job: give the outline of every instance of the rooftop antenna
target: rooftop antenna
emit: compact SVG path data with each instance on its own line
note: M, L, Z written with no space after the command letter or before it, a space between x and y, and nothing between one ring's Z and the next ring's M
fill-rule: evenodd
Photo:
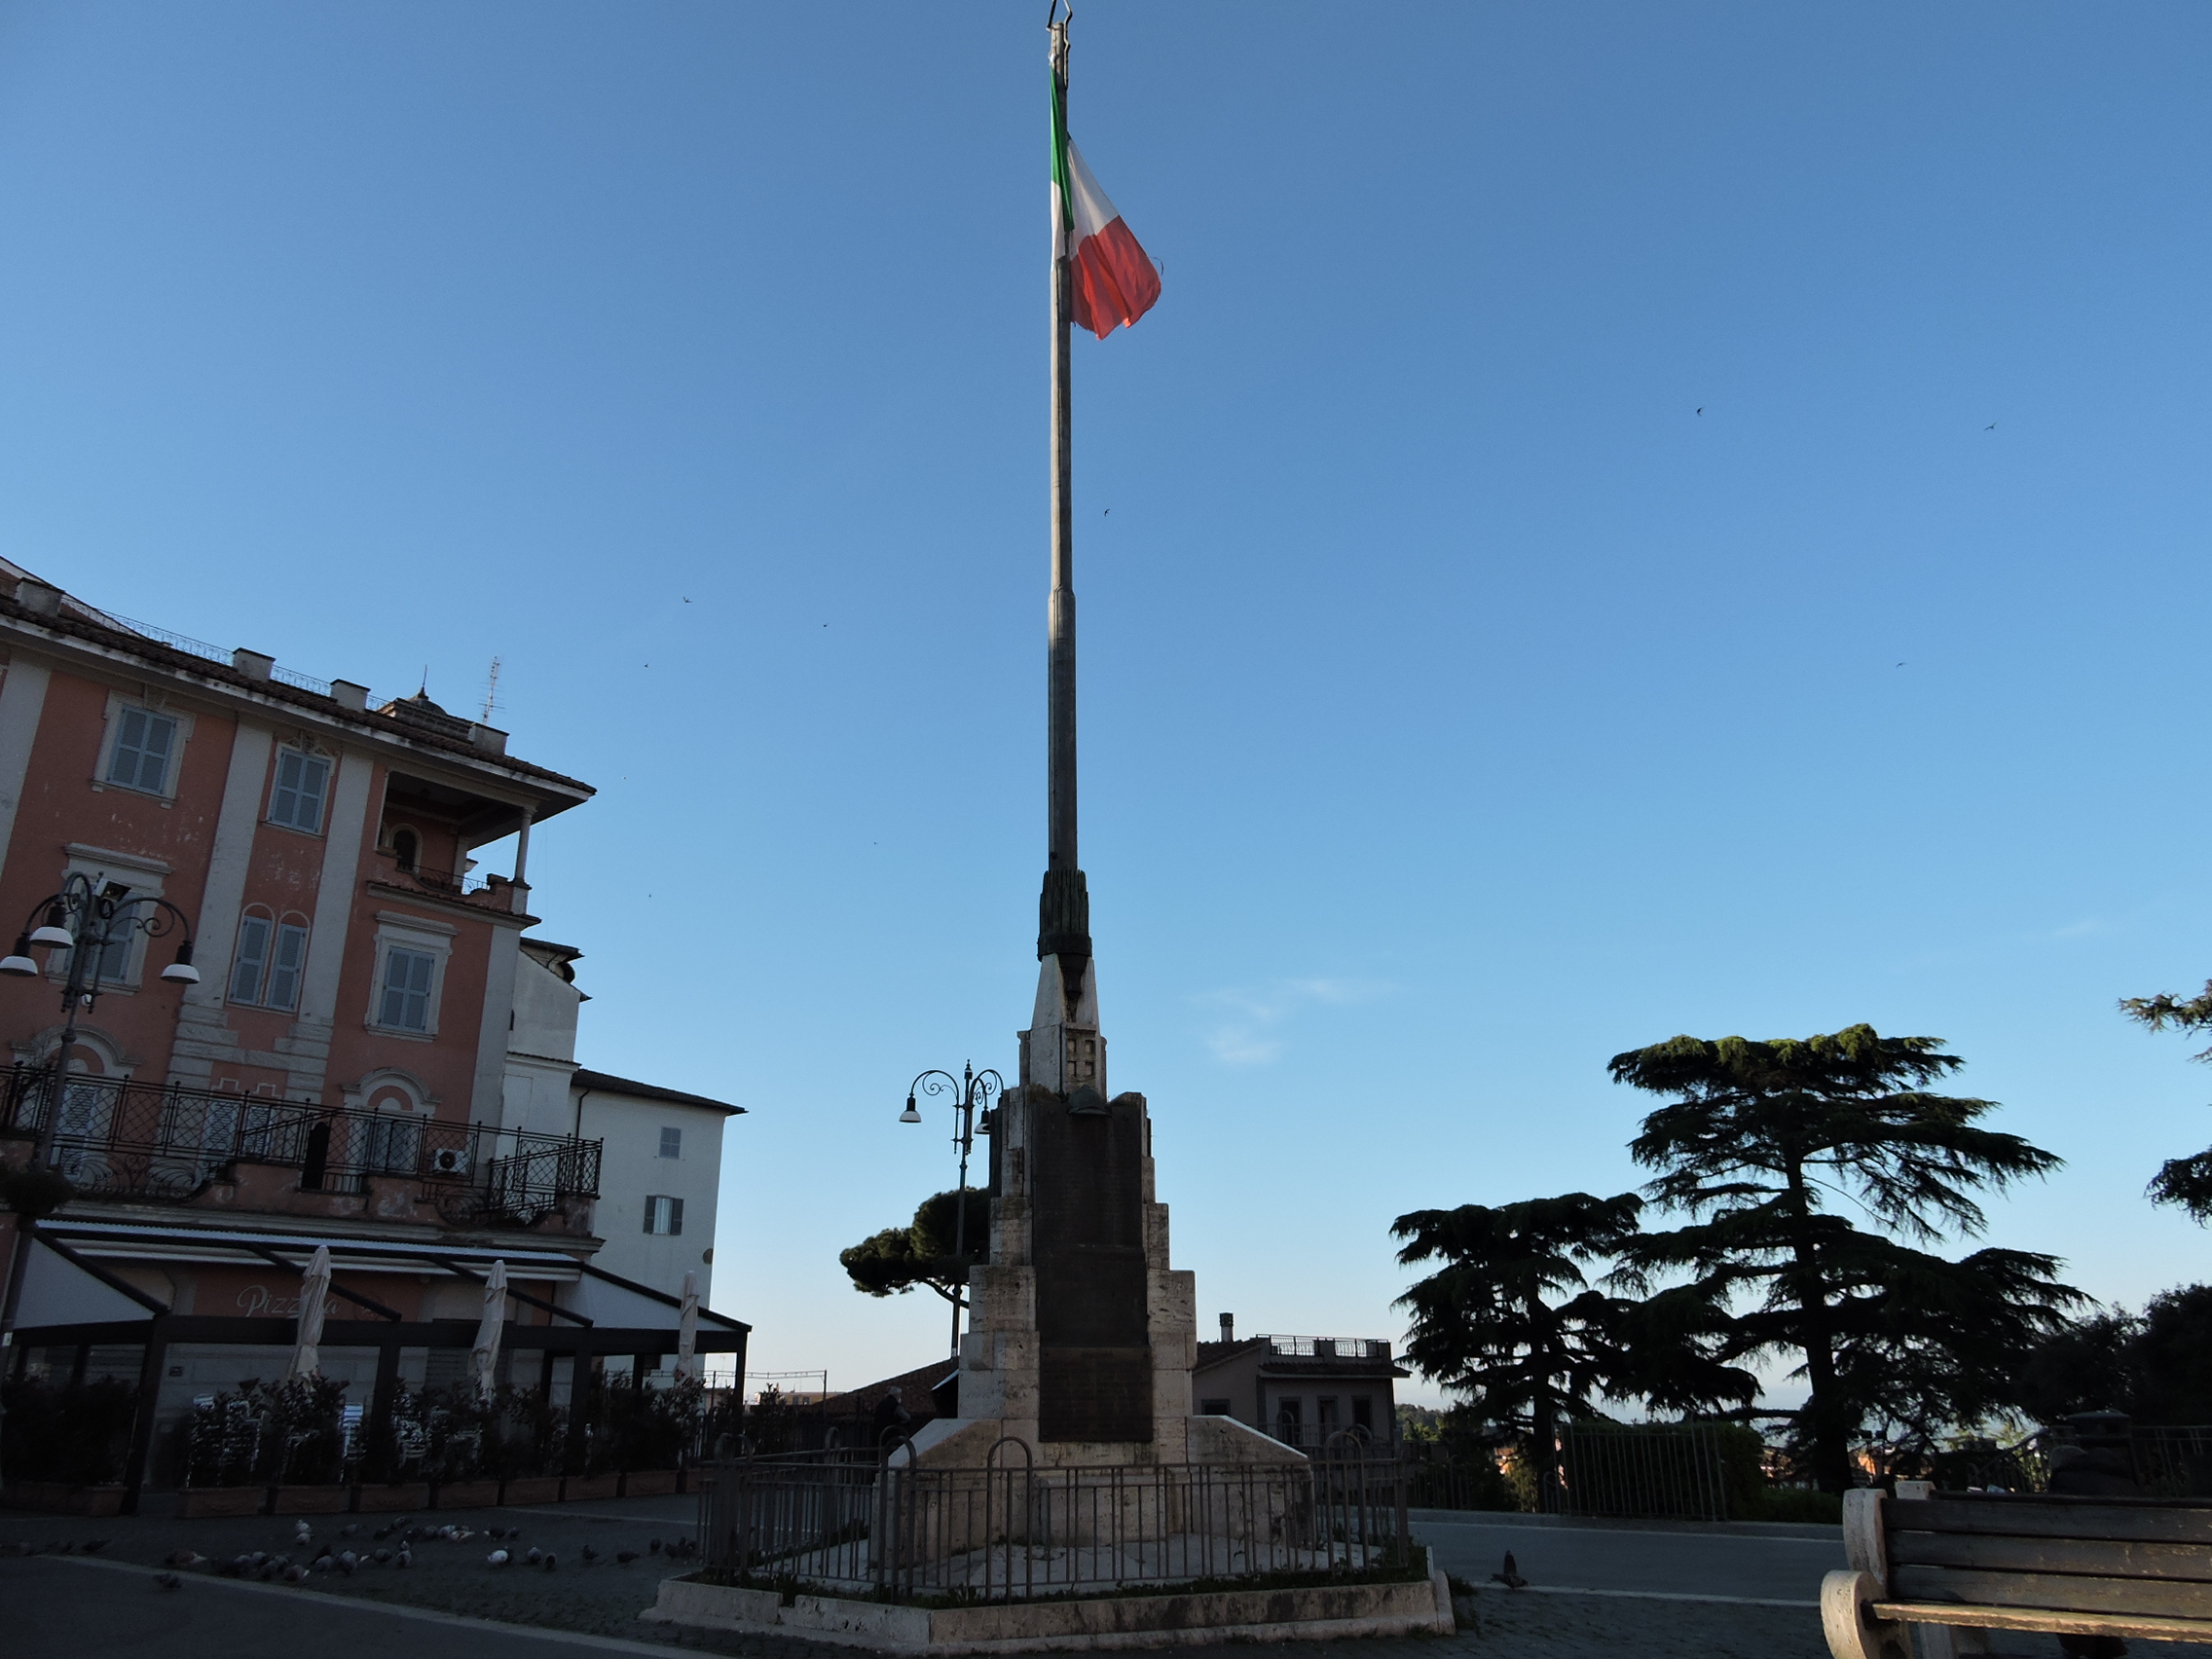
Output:
M496 696L501 664L500 658L495 655L491 662L488 677L486 695L483 704L479 722L488 725L495 711L500 707Z

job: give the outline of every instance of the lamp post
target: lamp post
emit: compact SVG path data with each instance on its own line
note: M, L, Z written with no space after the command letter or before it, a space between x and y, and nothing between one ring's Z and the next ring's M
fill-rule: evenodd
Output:
M202 977L193 965L192 921L175 903L149 896L133 897L119 883L95 884L90 876L77 871L68 876L61 890L35 904L10 954L0 960L0 975L32 978L44 972L30 953L35 946L66 949L71 953L61 997L64 1021L48 1081L44 1115L26 1175L46 1174L56 1161L55 1139L63 1104L69 1052L77 1037L80 1013L94 1005L101 990L104 959L109 948L139 931L154 939L178 930L183 936L173 962L161 971L162 981L196 984ZM4 1299L0 1299L0 1368L10 1359L31 1238L38 1218L18 1208Z
M923 1122L916 1101L918 1093L934 1097L949 1093L960 1120L953 1141L959 1152L959 1179L955 1201L955 1260L965 1258L965 1229L968 1165L973 1146L976 1114L979 1105L987 1115L990 1102L1004 1092L1003 1077L992 1068L977 1073L965 1061L961 1078L956 1079L948 1072L934 1068L919 1074L910 1086L900 1123L917 1124ZM956 1287L952 1310L951 1355L956 1362L959 1355L962 1299Z

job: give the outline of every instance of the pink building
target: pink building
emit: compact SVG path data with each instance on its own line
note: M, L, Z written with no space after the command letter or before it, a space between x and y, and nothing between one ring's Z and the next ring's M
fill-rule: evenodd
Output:
M527 1052L517 1037L517 997L578 953L531 940L527 859L534 827L590 799L590 786L509 754L505 732L449 714L422 694L382 701L357 684L313 681L249 648L228 652L104 613L0 560L0 926L37 927L42 901L80 874L138 917L165 900L191 920L198 984L165 981L177 939L129 930L103 951L96 999L77 1011L64 1088L54 1078L69 950L28 947L37 973L0 977L0 1161L21 1167L45 1134L77 1198L18 1244L6 1218L22 1302L8 1365L130 1370L144 1385L136 1474L143 1471L159 1427L210 1381L234 1386L246 1348L289 1346L305 1257L323 1243L336 1263L323 1370L356 1369L363 1402L464 1358L490 1263L505 1261L510 1284L508 1361L560 1387L578 1364L653 1363L674 1350L676 1285L645 1285L595 1266L603 1208L648 1235L667 1226L671 1198L601 1192L607 1135L512 1085L534 1067L567 1083L573 1057ZM734 1108L635 1084L627 1096L600 1086L590 1125L624 1124L611 1107L687 1114L698 1154L719 1167L720 1123ZM745 1326L706 1314L697 1346L742 1354ZM512 870L476 873L472 851L514 836ZM712 1242L712 1198L691 1235Z

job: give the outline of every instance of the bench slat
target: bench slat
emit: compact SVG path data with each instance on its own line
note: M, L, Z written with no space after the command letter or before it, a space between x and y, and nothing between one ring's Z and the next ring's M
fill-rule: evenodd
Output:
M1966 1604L1984 1606L2044 1608L2049 1610L2172 1618L2204 1618L2212 1615L2212 1590L2202 1583L2064 1574L2016 1573L1905 1565L1895 1567L1889 1580L1893 1595L1900 1601Z
M1892 1562L1898 1565L1936 1566L2011 1572L2157 1579L2212 1583L2212 1547L2173 1543L1892 1531L1888 1539Z
M2200 1641L2212 1639L2212 1618L2155 1618L2076 1614L2039 1609L2008 1608L1923 1603L1882 1602L1871 1604L1867 1610L1877 1618L1908 1623L1959 1625L2057 1634L2106 1634L2149 1640Z
M2089 1503L2065 1498L2005 1497L1951 1499L1937 1498L1915 1500L1885 1499L1882 1506L1885 1529L1893 1538L1905 1531L2212 1545L2212 1508Z

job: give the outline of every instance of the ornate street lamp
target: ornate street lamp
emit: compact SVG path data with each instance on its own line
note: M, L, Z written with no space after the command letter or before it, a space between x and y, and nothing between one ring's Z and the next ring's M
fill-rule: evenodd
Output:
M991 1068L977 1073L965 1061L961 1079L940 1069L925 1070L911 1083L900 1123L917 1124L923 1121L917 1105L917 1092L934 1097L950 1093L955 1110L961 1115L953 1142L959 1153L959 1179L955 1201L955 1260L965 1258L966 1194L968 1190L968 1168L978 1108L983 1109L987 1134L990 1102L1002 1094L1005 1088L1002 1076ZM957 1291L953 1299L951 1351L954 1361L959 1360L962 1301Z
M160 979L186 985L202 978L194 965L191 918L174 903L149 896L132 897L125 886L111 882L96 886L89 875L77 871L68 876L61 891L34 904L11 954L0 960L0 975L33 978L43 972L30 953L34 947L65 948L71 953L61 998L65 1021L55 1053L39 1135L26 1173L43 1174L55 1163L56 1132L63 1103L69 1051L77 1038L79 1013L93 1006L102 988L102 971L107 950L140 932L157 939L178 931L183 936L172 963L161 970ZM0 1296L0 1364L11 1346L25 1274L27 1250L38 1217L19 1212L4 1298Z

